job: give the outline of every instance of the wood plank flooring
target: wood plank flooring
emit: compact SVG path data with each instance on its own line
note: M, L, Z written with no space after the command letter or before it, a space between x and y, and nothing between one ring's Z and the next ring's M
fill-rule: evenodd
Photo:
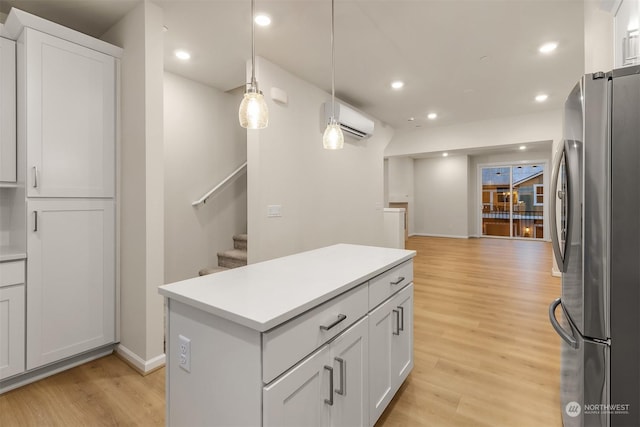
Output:
M562 425L559 400L560 341L548 321L548 306L560 293L560 279L551 276L552 256L550 243L496 239L453 239L414 237L409 240L408 248L417 250L414 266L415 308L414 347L415 365L413 371L377 424L381 427L410 426L484 426L552 427Z
M551 246L543 242L490 239L454 239L411 237L407 246L418 251L414 270L415 298L415 366L411 374L377 424L378 427L415 426L522 426L561 427L559 397L559 361L560 341L547 321L547 306L561 292L559 279L551 277ZM164 368L143 378L115 356L108 356L0 396L0 426L164 426Z

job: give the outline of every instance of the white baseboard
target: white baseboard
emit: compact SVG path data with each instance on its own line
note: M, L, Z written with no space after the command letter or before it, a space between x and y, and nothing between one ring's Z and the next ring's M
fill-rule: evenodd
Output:
M145 360L121 344L117 344L116 353L124 360L139 372L144 375L164 366L166 362L166 355L164 354L159 355L149 360Z
M552 269L551 273L553 277L562 277L562 273L557 269L554 267L552 267Z
M434 237L449 238L464 239L468 239L469 237L470 236L451 235L439 234L419 233L414 233L413 236Z

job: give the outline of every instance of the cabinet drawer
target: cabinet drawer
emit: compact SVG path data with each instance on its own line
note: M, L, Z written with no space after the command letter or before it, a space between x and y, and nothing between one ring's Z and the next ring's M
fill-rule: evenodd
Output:
M373 309L389 297L413 281L413 260L409 260L389 270L370 280L369 285L369 310Z
M0 263L0 288L25 283L25 262L22 260L16 261L6 262Z
M366 283L357 287L314 308L294 319L263 334L262 344L263 350L263 383L268 383L309 354L347 328L367 313L367 297L368 291ZM344 320L339 320L344 316Z

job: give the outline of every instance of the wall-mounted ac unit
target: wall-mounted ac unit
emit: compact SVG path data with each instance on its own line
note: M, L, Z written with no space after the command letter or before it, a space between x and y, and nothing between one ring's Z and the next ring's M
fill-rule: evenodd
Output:
M338 123L345 134L360 139L368 138L373 134L374 128L374 122L351 108L337 102L335 104L335 118ZM332 102L324 102L325 119L324 126L329 122L332 115Z

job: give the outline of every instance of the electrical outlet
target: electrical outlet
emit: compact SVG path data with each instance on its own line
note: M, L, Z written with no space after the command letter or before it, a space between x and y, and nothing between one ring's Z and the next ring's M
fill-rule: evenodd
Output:
M191 347L190 344L191 340L179 334L179 352L178 356L179 364L180 368L181 368L187 372L190 372Z

